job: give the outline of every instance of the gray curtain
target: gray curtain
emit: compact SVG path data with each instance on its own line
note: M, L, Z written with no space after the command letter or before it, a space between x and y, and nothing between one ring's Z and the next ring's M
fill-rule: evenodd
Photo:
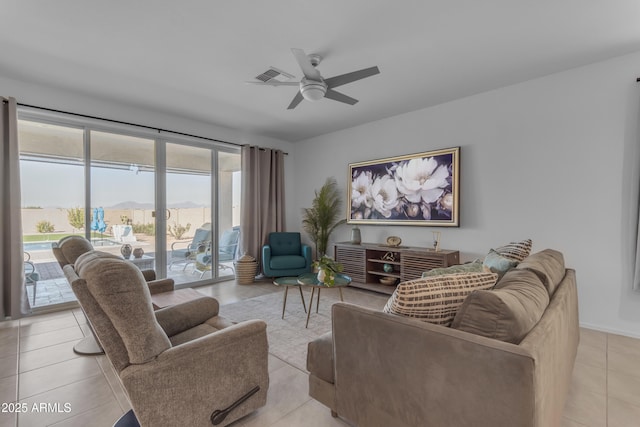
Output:
M284 166L284 153L280 150L265 149L254 146L243 146L241 150L242 185L241 222L241 231L240 254L247 253L255 258L261 267L261 250L270 232L284 231L285 223Z
M24 280L21 214L19 158L19 151L17 135L17 106L15 98L2 98L2 112L0 118L0 133L3 143L3 148L0 155L0 165L2 178L0 186L2 205L0 209L0 248L2 291L0 295L0 320L9 317L16 319L27 313L28 309Z
M628 247L630 250L631 271L633 275L631 286L633 290L640 292L640 147L638 140L640 137L640 119L637 121L635 138L630 138L626 143L624 155L624 166L628 171L628 179L625 179L625 184L629 186L629 208L629 226L631 230ZM640 114L640 109L637 113Z

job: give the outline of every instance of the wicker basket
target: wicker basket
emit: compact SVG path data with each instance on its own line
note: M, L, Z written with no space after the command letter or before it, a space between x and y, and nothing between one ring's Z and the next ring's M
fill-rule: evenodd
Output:
M240 284L249 284L254 283L255 278L257 271L258 266L256 260L248 254L245 254L235 262L235 270L237 282Z

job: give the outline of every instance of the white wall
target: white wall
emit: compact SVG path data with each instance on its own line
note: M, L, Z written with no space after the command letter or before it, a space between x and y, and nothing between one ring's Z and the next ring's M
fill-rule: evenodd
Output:
M460 250L464 261L483 255L490 249L510 241L531 238L536 251L552 247L564 252L566 265L577 270L581 324L586 327L640 337L640 293L632 292L629 274L633 235L632 206L637 206L638 174L631 164L637 157L640 85L634 82L640 71L640 52L444 104L310 139L296 144L295 180L294 217L289 218L289 229L300 228L300 207L309 206L315 189L320 187L328 176L335 176L346 193L349 163L456 146L461 146L461 228L440 228L443 248ZM398 235L408 245L431 246L433 227L361 226L364 242L382 242L388 235ZM350 227L345 225L334 236L334 240L349 240Z

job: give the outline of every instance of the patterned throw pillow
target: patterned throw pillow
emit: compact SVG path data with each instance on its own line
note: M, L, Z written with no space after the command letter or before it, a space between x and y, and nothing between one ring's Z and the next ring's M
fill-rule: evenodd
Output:
M478 289L491 289L495 284L499 275L494 273L482 272L444 275L418 279L401 283L397 287L385 306L382 312L417 318L423 321L446 326L450 325L456 314L458 308L470 293Z
M514 261L519 262L523 261L530 254L532 247L532 239L527 239L519 242L512 242L506 245L496 248L495 251L504 257L510 259Z

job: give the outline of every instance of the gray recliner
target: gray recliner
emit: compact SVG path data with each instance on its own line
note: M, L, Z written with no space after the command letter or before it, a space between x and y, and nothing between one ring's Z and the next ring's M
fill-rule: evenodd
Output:
M265 321L253 320L235 324L218 315L219 305L216 299L207 297L153 311L149 290L141 273L133 264L114 258L99 258L86 254L79 257L75 264L63 267L65 274L129 397L135 415L141 426L195 426L226 425L246 415L265 404L269 384L268 369L268 347Z
M92 252L91 258L112 258L119 259L120 257L105 252L95 251L90 241L83 237L76 235L63 237L60 241L53 245L52 250L61 268L67 265L73 265L80 256ZM74 352L81 355L96 355L104 353L104 352L97 339L90 321L88 323L93 335L88 335L74 346ZM151 294L155 294L174 290L174 282L170 279L166 279L156 280L156 275L154 270L141 270ZM34 301L35 299L35 288L34 290Z

